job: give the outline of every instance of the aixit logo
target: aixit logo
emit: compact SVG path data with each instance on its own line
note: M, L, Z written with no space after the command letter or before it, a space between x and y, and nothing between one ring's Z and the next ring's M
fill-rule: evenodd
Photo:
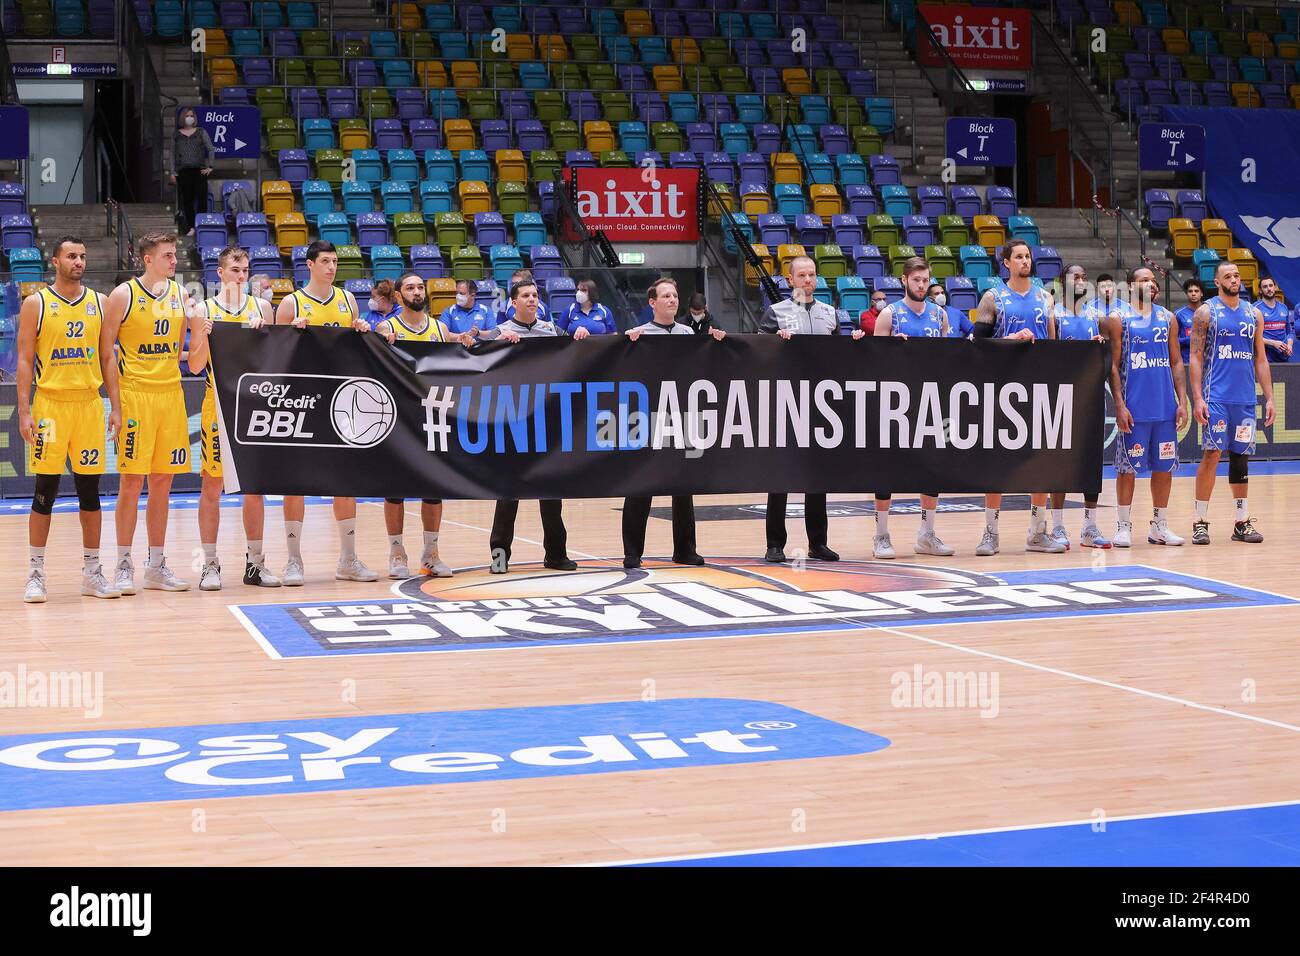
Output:
M417 713L130 730L89 735L58 733L0 738L0 810L97 805L284 793L335 791L732 764L864 754L890 746L886 738L776 703L720 697L469 711Z

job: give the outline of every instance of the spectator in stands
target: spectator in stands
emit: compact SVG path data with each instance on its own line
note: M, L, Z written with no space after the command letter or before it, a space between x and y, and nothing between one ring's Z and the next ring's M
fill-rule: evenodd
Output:
M571 336L579 326L586 328L590 334L613 334L618 331L612 314L609 309L599 303L596 285L592 279L584 279L577 283L575 302L571 304L564 316L557 318L557 325Z
M489 306L476 301L478 287L474 281L463 279L456 283L456 301L442 312L440 319L455 336L467 333L477 336L496 325L493 314Z
M498 326L514 318L516 311L513 301L507 299L502 309L497 313L496 322ZM530 269L520 269L513 273L510 280L509 288L513 288L516 283L525 282L536 284ZM539 299L537 306L537 321L544 322L552 321L545 303ZM540 295L540 287L537 291Z
M273 301L273 291L270 277L266 274L258 274L251 277L249 291L251 296L269 301Z
M1187 298L1187 305L1180 309L1175 313L1178 323L1178 335L1184 366L1190 368L1189 348L1194 314L1205 299L1205 289L1203 284L1198 278L1191 278L1184 284L1183 288Z
M944 309L948 317L949 329L949 337L970 337L973 333L973 326L968 312L949 305L947 301L946 290L942 284L935 282L928 287L927 298Z
M366 318L372 329L401 311L401 305L397 301L393 281L386 279L381 279L373 285L368 304L369 311Z
M695 334L708 334L716 327L713 318L708 311L705 295L698 292L692 295L688 304L688 311L681 321L685 324L689 325Z
M192 108L185 108L180 113L173 143L170 182L177 186L177 207L181 222L181 228L187 236L193 236L196 217L206 190L206 177L211 174L214 155L213 145L206 131L198 127L196 114Z
M882 291L877 290L872 293L871 302L871 307L860 315L860 328L868 335L874 335L876 317L887 306L887 295Z

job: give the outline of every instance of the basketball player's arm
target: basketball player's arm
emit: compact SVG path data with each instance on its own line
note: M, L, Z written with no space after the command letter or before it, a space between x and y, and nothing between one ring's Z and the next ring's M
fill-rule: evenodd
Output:
M107 436L109 440L115 439L122 425L119 373L117 363L117 338L131 301L131 288L125 283L120 285L110 294L102 321L100 341L100 362L103 381L110 401L110 411L107 428Z
M40 310L40 295L30 295L23 301L20 311L17 344L17 365L16 372L17 394L17 409L20 432L24 441L30 443L34 441L34 424L31 412L31 401L34 377L34 365L37 340L37 327Z
M1108 364L1108 376L1116 410L1115 417L1117 426L1121 432L1130 433L1133 423L1132 416L1125 403L1120 372L1122 357L1120 319L1115 315L1109 315L1102 318L1099 324L1099 328L1109 341L1110 360Z
M359 313L355 297L351 292L344 290L344 294L354 317L352 324L353 330L364 333L371 331L370 325L363 316Z
M375 327L374 331L385 339L390 346L394 344L396 339L395 332L390 321L385 319Z
M893 335L893 305L888 305L878 313L874 327L873 336L881 336L888 337ZM906 336L898 336L901 338L906 338Z
M271 304L265 300L257 298L258 316L250 318L249 327L255 329L270 325L275 323L275 317L273 313Z
M275 324L282 325L291 325L304 330L307 326L305 319L300 321L296 313L295 298L291 295L286 295L278 305L275 315Z
M1193 316L1189 357L1190 362L1189 375L1192 393L1193 411L1197 422L1203 426L1208 424L1209 417L1208 406L1204 400L1202 386L1205 341L1208 332L1209 316L1208 306L1200 305Z
M1181 347L1178 341L1178 332L1179 324L1177 318L1171 314L1169 325L1168 345L1171 369L1176 395L1177 406L1176 421L1176 427L1180 428L1187 422L1187 395L1184 369L1181 357Z
M188 364L191 374L198 375L202 373L208 362L210 351L209 347L208 332L211 326L208 320L206 306L195 303L183 289L183 304L188 320L190 335L190 348L188 354Z
M987 338L992 338L996 328L996 319L997 315L996 300L990 290L982 296L977 307L972 333L974 339Z
M1271 372L1267 355L1263 346L1264 341L1263 330L1263 316L1256 310L1254 361L1256 378L1262 391L1265 402L1265 415L1264 426L1271 426L1275 419L1275 409L1271 377Z

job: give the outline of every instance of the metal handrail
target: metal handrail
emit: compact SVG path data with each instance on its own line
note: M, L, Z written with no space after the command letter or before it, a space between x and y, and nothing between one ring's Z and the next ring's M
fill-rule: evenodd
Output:
M135 257L133 233L125 207L110 197L105 203L108 233L117 238L117 265L119 269L133 270L139 267Z
M1139 255L1144 258L1146 254L1146 237L1139 224L1127 210L1116 207L1116 247L1115 251L1116 265L1121 267L1123 259L1122 254L1123 227L1126 223L1137 235L1139 242Z

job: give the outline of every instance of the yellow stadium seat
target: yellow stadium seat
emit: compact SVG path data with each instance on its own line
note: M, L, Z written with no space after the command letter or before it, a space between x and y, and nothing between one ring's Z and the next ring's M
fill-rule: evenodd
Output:
M1137 5L1131 0L1117 0L1114 6L1117 22L1124 26L1137 26L1143 23L1142 15Z
M629 9L624 11L625 33L630 36L652 35L655 30L648 11L642 10Z
M451 78L452 84L456 89L475 89L481 87L481 77L477 63L466 61L457 61L452 64Z
M1227 260L1237 265L1243 284L1247 285L1251 292L1252 296L1257 295L1260 276L1259 264L1250 249L1243 248L1228 248Z
M276 243L282 256L287 256L291 254L294 246L306 245L308 241L308 230L305 218L301 212L290 211L281 213L277 218L275 223Z
M1227 258L1228 251L1232 246L1232 238L1231 231L1224 220L1207 218L1202 221L1201 227L1205 246L1218 252L1221 258Z
M770 214L773 210L773 200L770 194L764 193L748 193L741 196L741 212L753 220L759 215Z
M701 62L701 52L695 40L689 36L685 38L672 38L671 45L674 62L686 64L697 64Z
M708 200L707 215L714 220L721 220L723 212L733 212L735 208L735 197L726 183L715 183L715 188L721 203L715 202L712 197Z
M285 278L270 279L272 295L272 304L277 307L281 300L292 293L295 289L294 280Z
M836 186L832 184L812 184L809 189L813 214L820 216L823 220L827 220L834 215L841 215L844 211L844 204Z
M682 76L678 68L670 65L655 65L652 70L652 75L655 89L660 92L680 92L683 88Z
M982 245L991 256L1001 246L1005 243L1006 239L1004 227L998 217L990 215L976 215L974 219L975 241L977 245Z
M429 279L426 283L426 295L429 303L428 310L430 315L439 315L447 308L456 303L456 280L450 277Z
M802 170L798 158L792 153L773 153L770 160L772 167L774 184L788 183L803 184Z
M1276 55L1274 44L1266 33L1256 31L1248 33L1246 39L1252 55L1264 59L1271 58Z
M205 48L204 52L206 57L215 57L226 56L230 49L228 38L224 30L217 28L209 28L204 31Z
M767 245L759 243L751 246L767 274L771 276L774 272L774 266L772 256ZM759 273L746 260L744 272L746 285L758 287L760 279Z
M444 126L446 148L454 153L467 149L474 149L476 145L474 129L469 119L445 119Z
M511 60L518 60L526 61L536 59L532 38L529 34L508 34L506 39L507 43L507 57Z
M1173 27L1162 29L1161 36L1166 53L1181 56L1191 53L1190 43L1186 34L1182 29Z
M1289 60L1293 60L1300 59L1300 41L1286 41L1277 43L1276 55L1281 58Z
M1230 87L1230 92L1233 97L1235 106L1242 108L1258 108L1262 102L1259 92L1252 84L1245 82L1233 82Z
M487 183L479 181L461 181L458 186L462 214L467 220L477 213L492 211L492 198Z
M422 88L445 88L447 84L447 74L442 61L425 60L417 63L417 73Z
M19 284L19 292L22 299L37 293L40 289L44 288L49 284L44 281L27 281Z
M812 84L807 71L801 68L784 68L782 72L782 83L788 94L798 96L812 94Z
M398 27L403 30L420 30L423 26L423 21L419 7L416 3L404 2L394 5L393 10L393 16L394 26Z
M261 208L269 223L275 225L278 215L294 211L294 196L291 183L281 180L263 181L261 189Z
M804 246L799 244L782 244L778 246L777 257L781 275L789 274L789 264L794 258L807 255Z
M583 130L586 143L586 149L594 155L617 148L614 133L609 123L603 120L588 120L583 125Z
M568 48L563 36L556 34L538 36L538 48L539 54L538 58L544 61L567 61L570 57Z
M238 72L233 59L222 57L209 60L207 65L212 93L216 94L226 87L238 85Z
M1195 250L1200 248L1200 237L1198 232L1190 219L1182 218L1171 218L1168 223L1168 227L1174 258L1185 259L1190 258Z
M528 182L528 166L523 152L517 149L503 149L496 151L495 158L497 169L497 180L504 182Z
M339 148L348 151L371 148L371 132L364 120L340 120L339 125Z

